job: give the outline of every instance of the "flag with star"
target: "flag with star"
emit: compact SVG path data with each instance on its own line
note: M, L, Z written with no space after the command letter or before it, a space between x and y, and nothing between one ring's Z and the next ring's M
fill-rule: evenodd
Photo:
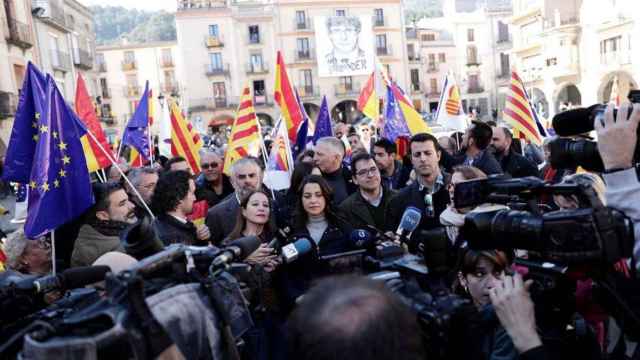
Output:
M125 128L122 140L122 144L131 146L146 161L150 160L150 146L148 133L149 129L150 114L149 107L149 84L147 80L145 87L145 90L132 117Z
M61 225L79 216L94 203L90 178L82 145L80 138L85 135L87 130L67 105L57 87L53 78L46 76L46 93L44 111L37 124L38 134L29 182L28 207L27 217L24 229L28 238L36 238L55 229Z
M39 120L43 115L45 96L45 77L37 68L33 63L29 62L27 67L26 74L23 84L5 159L3 173L3 178L7 181L22 183L28 183L29 181L36 145L38 138L37 124Z

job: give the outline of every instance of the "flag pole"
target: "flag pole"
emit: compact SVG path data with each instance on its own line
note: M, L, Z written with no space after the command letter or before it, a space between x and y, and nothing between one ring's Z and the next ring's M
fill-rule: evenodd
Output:
M140 201L140 202L151 217L152 219L156 219L154 215L138 191L133 185L123 171L116 161L111 157L108 158L111 160L113 166L115 166L118 171L129 186L136 196ZM107 153L103 146L95 137L92 133L88 131L87 133L95 142L104 153Z
M52 274L55 276L57 272L56 259L56 255L55 236L55 230L51 230L51 252L52 270Z
M284 139L286 148L287 160L289 163L288 170L290 178L291 178L293 170L294 164L293 156L291 148L290 141L288 137L288 133L286 130L285 133ZM281 114L278 121L284 121ZM285 125L285 131L286 129L286 123ZM279 130L278 128L276 134ZM305 142L306 140L306 135L305 137Z
M268 164L268 160L266 156L266 147L264 143L264 139L262 135L261 126L259 118L256 115L256 121L258 129L258 134L259 132L261 151L262 155L265 166ZM269 188L273 199L275 200L276 198L273 189Z

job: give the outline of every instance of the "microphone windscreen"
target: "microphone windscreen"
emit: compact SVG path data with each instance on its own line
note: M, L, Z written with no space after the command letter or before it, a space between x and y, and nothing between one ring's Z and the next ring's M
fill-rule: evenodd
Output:
M66 270L60 274L60 281L63 289L73 289L86 286L104 280L107 273L111 271L110 267L105 265L98 266L90 266L73 268Z
M403 230L407 232L412 232L416 229L420 222L421 218L421 214L420 210L415 207L408 207L403 214L400 222L399 229Z
M351 244L356 248L362 249L370 247L373 243L374 237L370 232L362 229L357 229L352 231L350 238Z
M299 255L304 255L310 252L314 251L316 245L314 241L307 238L300 238L293 243L293 244L296 249L297 250Z
M252 253L260 246L261 242L260 238L253 236L248 236L246 237L242 237L235 240L229 243L227 247L236 247L240 249L241 253L239 257L240 259L244 259L244 258Z
M598 110L598 108L603 106L600 103L586 108L579 108L566 111L557 114L553 117L552 124L553 128L558 136L572 136L584 133L587 133L594 130L593 122L594 116L594 112Z

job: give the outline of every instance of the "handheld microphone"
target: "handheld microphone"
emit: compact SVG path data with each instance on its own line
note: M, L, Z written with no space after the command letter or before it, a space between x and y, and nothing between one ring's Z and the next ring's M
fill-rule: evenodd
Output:
M250 236L237 239L233 241L221 251L220 255L216 256L211 264L215 268L221 267L235 260L243 259L255 251L260 246L261 242L259 238L255 236Z
M73 268L66 270L59 274L55 275L49 275L33 280L23 280L16 284L17 288L24 291L31 292L36 294L49 292L53 290L64 290L73 289L86 286L104 280L107 273L111 271L109 266L102 265L100 266L90 266Z
M418 226L421 220L421 214L420 210L415 207L407 207L403 214L399 225L395 233L400 236L401 242L406 242L413 232Z
M309 253L317 253L317 246L315 242L311 239L304 237L298 239L294 242L282 247L281 252L281 259L283 263L290 263L294 261L300 257Z
M352 231L350 237L350 241L353 247L359 249L368 249L374 246L376 242L375 237L370 231L362 229L357 229Z

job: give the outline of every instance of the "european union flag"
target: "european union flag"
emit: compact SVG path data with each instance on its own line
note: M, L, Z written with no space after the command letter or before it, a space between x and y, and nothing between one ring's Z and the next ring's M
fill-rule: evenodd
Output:
M315 130L313 136L313 143L315 144L320 138L330 136L334 136L331 123L330 115L326 98L326 96L324 96L318 115L316 122Z
M80 138L86 133L86 129L78 120L64 100L51 77L47 75L46 82L46 100L44 110L37 123L37 132L31 141L36 144L29 182L28 211L25 227L25 234L30 238L36 238L79 216L94 203L90 179Z
M37 124L44 115L45 101L45 90L46 80L44 75L29 61L27 68L25 79L23 83L12 131L4 164L3 177L6 181L11 181L21 183L28 183L30 178L31 169L37 143L33 140L38 136Z
M395 96L391 87L387 85L387 105L385 111L383 133L383 137L384 137L394 142L400 136L411 136L405 120L399 107L398 101Z
M150 147L148 134L149 116L149 85L147 80L145 86L145 90L135 111L134 114L127 124L124 132L122 141L123 145L129 145L136 149L141 156L146 160L149 160L150 152Z

